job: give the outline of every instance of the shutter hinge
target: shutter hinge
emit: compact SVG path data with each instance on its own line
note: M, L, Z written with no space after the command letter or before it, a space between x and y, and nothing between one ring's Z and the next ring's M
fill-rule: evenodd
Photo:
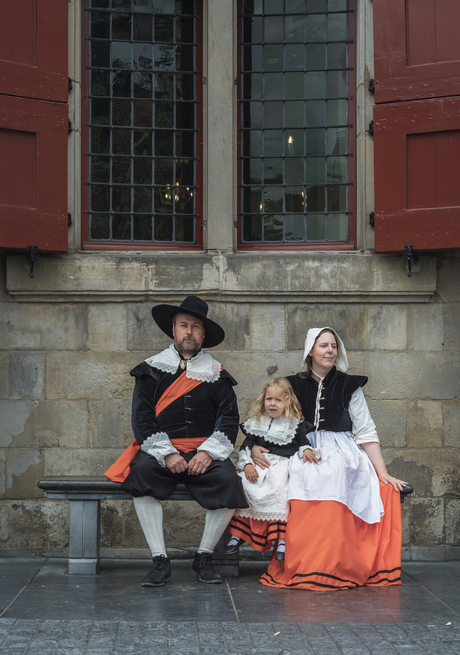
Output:
M72 130L72 125L70 119L68 119L68 134L70 134Z
M203 77L203 87L207 87L207 78L205 77Z
M70 92L71 91L73 87L72 86L72 81L70 77L68 77L68 92Z
M413 245L411 244L405 246L407 255L406 254L407 260L407 265L408 277L411 277L412 273L412 266L413 264L417 265L419 262L419 257L412 251ZM419 272L420 268L416 266L414 269L414 272Z
M72 220L71 213L68 212L68 226L69 228L72 224Z
M369 124L369 135L373 136L374 134L374 121L371 121Z
M369 92L372 94L376 93L375 92L375 84L374 79L371 79L369 82Z
M30 260L30 268L29 272L30 278L34 278L34 265L38 246L27 246L29 249L28 259Z
M369 216L369 223L373 228L375 224L374 212L371 212Z

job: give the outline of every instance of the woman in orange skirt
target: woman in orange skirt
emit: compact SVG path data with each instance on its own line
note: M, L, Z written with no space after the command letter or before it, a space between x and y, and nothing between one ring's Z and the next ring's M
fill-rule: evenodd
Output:
M318 462L303 461L297 454L290 459L288 497L290 501L290 512L287 524L284 562L271 560L267 573L262 576L260 582L267 586L293 589L322 590L349 589L364 585L384 586L401 584L401 516L399 492L407 483L389 475L384 463L374 423L370 416L362 389L367 381L367 377L347 375L348 361L343 343L334 330L327 327L309 330L305 345L305 372L288 377L301 406L304 418L315 426L315 433L308 434L311 443L320 453ZM260 447L254 446L251 458L262 468L267 467Z

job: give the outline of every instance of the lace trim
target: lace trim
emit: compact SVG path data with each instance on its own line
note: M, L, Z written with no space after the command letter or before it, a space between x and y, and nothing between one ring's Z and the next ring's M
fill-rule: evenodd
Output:
M141 445L141 449L145 452L161 443L169 442L173 446L166 432L159 432L161 433L153 434L144 441Z
M247 518L251 518L257 520L272 520L287 521L289 515L289 511L281 511L261 512L253 511L249 509L239 509L235 512L234 516L239 516Z
M267 441L276 445L285 445L291 443L294 439L299 422L296 418L290 421L284 416L274 419L270 427L270 418L266 415L258 419L248 419L243 425L246 431L252 435L262 437Z
M212 358L210 354L200 351L196 356L186 361L186 378L211 383L216 381L220 378L221 370L221 364ZM163 372L170 373L176 373L182 359L172 343L169 347L160 353L145 360L148 365Z
M216 431L210 435L209 439L214 439L220 443L222 445L233 450L233 445L229 438L223 433L219 431Z

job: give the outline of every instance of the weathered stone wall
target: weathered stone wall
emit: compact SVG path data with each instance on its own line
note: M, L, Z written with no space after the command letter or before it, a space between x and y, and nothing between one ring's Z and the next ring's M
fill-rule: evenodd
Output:
M436 289L428 302L395 302L363 301L327 302L328 295L306 303L282 293L262 302L256 286L252 290L254 301L239 301L237 296L210 300L211 315L226 329L226 341L212 352L239 381L237 391L242 420L246 417L250 404L269 376L290 374L300 369L307 327L318 325L332 325L344 339L349 354L350 372L370 376L365 392L378 429L388 470L413 484L416 494L404 504L404 557L438 559L458 557L460 549L460 416L459 412L460 308L460 258L456 255L439 255L435 275ZM13 274L17 267L27 269L20 256L9 258L9 283L5 279L5 263L3 259L0 298L0 549L62 553L67 544L67 502L46 500L37 486L38 479L47 474L102 474L131 440L130 403L133 384L128 371L139 362L170 343L154 324L149 313L153 301L119 302L66 302L22 301ZM145 543L130 501L104 503L102 527L102 544L112 555L144 553ZM165 527L168 547L189 547L198 544L204 514L194 503L165 503ZM35 293L33 284L52 284L51 277L44 281L38 266L37 283L23 282ZM58 275L57 259L48 258L46 266ZM245 298L252 296L246 288Z

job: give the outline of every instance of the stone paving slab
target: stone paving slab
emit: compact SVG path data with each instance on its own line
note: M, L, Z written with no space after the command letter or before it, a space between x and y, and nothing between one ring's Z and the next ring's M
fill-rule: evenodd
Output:
M15 619L0 619L0 655L252 655L455 655L460 653L460 629L453 626L430 626L414 623L397 624L345 623L320 624L316 623L279 623L181 622L147 621L46 621Z

